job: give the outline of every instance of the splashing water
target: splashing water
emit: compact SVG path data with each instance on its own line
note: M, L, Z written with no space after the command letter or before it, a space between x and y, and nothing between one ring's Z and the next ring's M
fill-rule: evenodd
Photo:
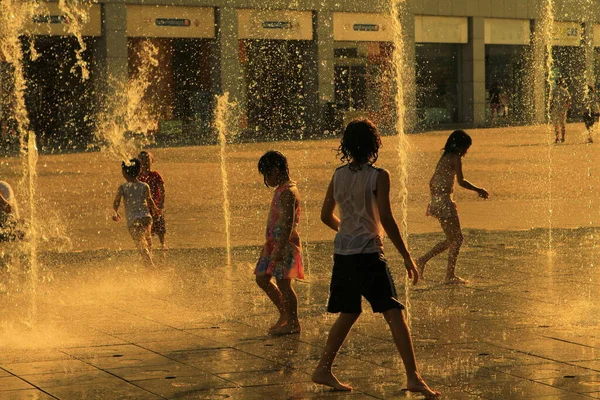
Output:
M235 103L229 101L229 92L225 93L217 97L217 103L215 111L214 125L218 133L218 139L220 150L220 158L223 198L223 211L225 228L226 244L227 266L231 266L231 250L230 225L231 219L229 197L228 191L229 187L226 160L226 151L227 139L233 137L238 133L233 129L231 129L229 123L233 116L233 111L236 105Z
M80 69L82 82L90 78L90 74L87 63L83 58L83 54L87 48L82 33L83 29L83 25L89 21L89 10L91 6L91 3L84 3L79 0L58 0L58 6L62 13L63 12L68 23L66 25L68 33L76 37L79 45L79 49L75 51L76 61L75 65L71 68L70 73L75 74L78 67Z
M115 82L113 78L112 91L107 97L109 104L99 117L100 124L94 135L102 142L102 148L123 160L128 160L140 145L150 143L150 134L158 129L157 119L152 115L149 104L144 101L144 97L152 81L153 71L158 65L157 55L159 49L148 40L141 42L138 49L140 62L138 66L136 75L126 82Z
M26 241L22 241L19 247L27 256L28 260L26 272L29 286L30 306L26 324L30 326L34 323L37 313L36 306L36 295L38 275L38 262L37 258L38 236L35 201L36 167L38 156L35 133L29 129L29 119L25 103L25 96L26 84L23 67L23 53L20 36L24 34L24 27L38 9L39 4L35 2L14 2L9 0L0 2L0 60L4 60L10 65L12 82L11 89L12 104L11 110L15 123L16 134L19 138L23 174L20 186L27 188L24 194L29 222L29 228Z

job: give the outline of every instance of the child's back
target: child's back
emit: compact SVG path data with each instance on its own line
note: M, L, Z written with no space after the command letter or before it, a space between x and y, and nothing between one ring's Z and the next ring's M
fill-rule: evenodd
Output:
M382 251L381 239L383 235L375 193L377 177L381 170L369 164L364 164L358 168L348 164L336 169L333 179L334 198L339 208L340 216L340 226L334 240L334 253L339 254L374 253Z
M453 188L456 175L456 170L455 165L457 161L457 158L461 158L457 154L449 153L443 155L440 159L437 165L434 173L429 183L431 194L434 195L450 194L453 192Z
M146 183L135 181L137 182L126 182L121 185L124 201L124 205L126 216L128 226L133 224L135 220L136 220L152 216L146 203L146 198L149 191L149 187Z

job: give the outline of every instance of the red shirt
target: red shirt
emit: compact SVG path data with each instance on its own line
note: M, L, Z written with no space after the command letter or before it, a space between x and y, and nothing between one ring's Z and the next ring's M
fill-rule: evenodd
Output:
M156 171L151 171L147 174L140 173L137 180L148 184L150 188L151 196L156 206L159 207L163 198L163 194L160 190L160 186L164 185L164 181L161 175Z

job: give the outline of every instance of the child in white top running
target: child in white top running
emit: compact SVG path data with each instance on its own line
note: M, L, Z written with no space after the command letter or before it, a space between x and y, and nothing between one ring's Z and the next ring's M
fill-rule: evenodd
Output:
M378 152L381 142L376 126L370 120L354 120L346 127L338 152L344 165L336 170L328 187L321 213L321 221L337 232L334 242L334 261L327 312L340 314L330 331L322 356L312 376L313 382L330 386L335 390L346 391L353 390L350 386L342 383L332 374L332 367L336 356L350 330L362 312L361 305L362 295L368 300L374 312L382 313L392 332L393 339L399 351L406 370L408 390L421 393L428 398L437 398L441 393L430 389L418 372L410 332L403 313L404 306L398 301L395 288L383 252L382 236L384 231L402 256L409 277L413 279L413 285L418 282L418 274L415 264L405 245L391 210L390 197L390 175L388 171L372 166L378 157ZM340 217L333 213L337 205Z
M133 240L148 267L154 267L151 252L151 236L152 214L160 214L160 210L155 204L151 197L149 184L139 182L137 178L140 171L140 161L137 159L131 159L130 164L122 163L122 173L127 182L119 186L113 205L115 213L113 217L113 221L120 221L121 217L118 211L122 197L124 200L124 205L128 229Z

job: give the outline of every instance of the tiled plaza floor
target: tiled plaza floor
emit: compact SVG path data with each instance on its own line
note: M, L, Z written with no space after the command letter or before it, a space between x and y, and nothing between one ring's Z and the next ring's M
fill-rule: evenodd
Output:
M296 283L303 326L302 334L271 338L264 331L275 318L275 310L253 282L252 265L257 249L253 247L234 248L231 267L223 266L223 249L173 250L160 264L160 273L150 273L132 265L138 257L133 253L87 252L67 255L45 254L41 264L53 271L51 280L37 285L35 307L30 293L8 293L2 299L3 313L0 360L0 399L377 399L420 398L403 390L405 383L402 365L382 317L371 313L367 305L336 362L338 378L355 386L351 394L336 393L311 383L310 377L334 318L325 313L331 259L329 242L307 244L310 267L308 279ZM553 230L551 247L547 230L500 232L466 230L466 244L459 263L460 272L473 282L465 287L449 287L442 285L444 258L433 261L426 272L427 280L409 288L409 310L418 362L425 379L447 399L573 399L600 398L600 335L597 325L600 280L595 265L600 253L596 244L599 230L591 229ZM437 234L423 234L410 236L413 252L419 254L441 237ZM388 254L399 287L405 288L397 256Z

